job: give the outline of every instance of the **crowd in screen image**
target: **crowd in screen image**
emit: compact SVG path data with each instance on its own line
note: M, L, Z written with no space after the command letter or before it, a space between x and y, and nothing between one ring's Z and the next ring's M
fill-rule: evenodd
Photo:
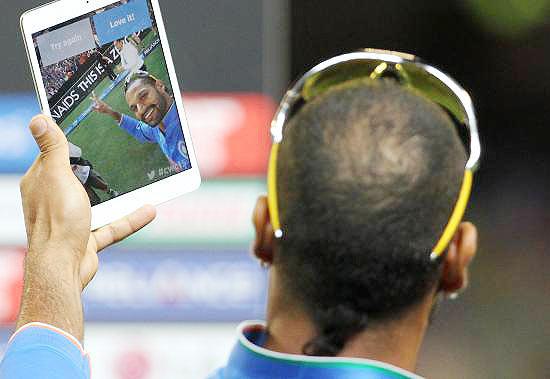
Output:
M97 47L93 49L44 67L41 65L41 72L47 95L48 100L55 96L60 89L76 74L78 70L82 67L92 58L99 55L109 73L111 80L116 79L116 74L113 73L112 68L113 61L103 55L100 50L101 43L98 37L95 25L91 17L90 23L94 40ZM123 59L127 56L132 54L134 49L136 53L132 55L137 55L138 47L141 42L140 34L144 31L139 31L123 39L113 42L118 54L122 56L123 61L121 66L114 68L117 73L129 69L129 64ZM117 7L123 4L127 4L130 1L124 0L119 3L111 5L94 12L98 14ZM48 29L36 35L34 40L35 48L38 46L36 36L53 31L53 29ZM147 2L148 8L152 13L151 3ZM153 30L156 30L156 25L153 19ZM132 58L132 62L140 58Z
M71 80L81 67L83 67L92 58L99 57L109 73L111 80L116 80L116 75L112 69L113 60L101 53L99 49L93 49L78 55L45 67L41 68L41 72L47 95L48 100L55 96L65 83ZM142 60L139 56L139 52L138 47L141 42L140 33L134 33L133 35L115 42L114 45L117 52L122 58L122 62L121 66L113 68L118 72L125 70L131 70L137 61ZM139 64L138 68L142 67Z
M49 99L54 96L65 83L71 79L78 70L79 66L85 62L80 63L82 59L81 56L86 56L86 52L78 56L72 57L62 61L43 68L41 70L43 80L48 98Z

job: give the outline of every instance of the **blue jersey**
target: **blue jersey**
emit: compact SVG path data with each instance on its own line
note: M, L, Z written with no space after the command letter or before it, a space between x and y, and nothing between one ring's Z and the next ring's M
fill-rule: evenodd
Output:
M30 323L19 329L10 340L3 359L0 363L0 379L29 379L33 378L56 379L90 379L90 365L89 358L78 341L68 333L49 325L40 323Z
M220 369L208 379L323 379L392 379L421 378L416 375L391 365L372 360L353 358L331 357L319 357L289 354L274 352L262 347L267 339L266 328L261 324L250 322L246 322L239 326L239 339L232 351L226 367Z
M261 324L246 322L239 327L239 339L235 346L225 367L213 374L209 379L345 379L392 379L421 378L416 375L391 365L376 361L356 358L324 357L314 357L273 352L262 347L267 337L265 329ZM50 379L90 379L90 367L88 357L76 339L60 330L44 324L33 323L27 325L18 331L11 339L3 361L0 364L0 379L29 379L33 378Z
M164 133L157 127L153 127L143 122L123 114L120 123L120 127L140 142L143 143L157 143L171 164L178 166L182 170L188 170L191 166L183 135L182 128L176 105L174 102L162 121L165 127Z

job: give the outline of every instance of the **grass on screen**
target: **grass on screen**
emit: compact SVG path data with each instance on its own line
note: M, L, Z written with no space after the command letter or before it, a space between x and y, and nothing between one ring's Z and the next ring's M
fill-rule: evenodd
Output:
M146 175L150 172L169 165L168 161L157 144L142 144L122 130L111 117L100 113L92 112L77 127L69 136L69 140L82 148L83 157L91 162L96 170L112 188L120 192L121 194L141 187L152 182ZM164 61L162 50L159 44L145 60L148 71L168 85L169 80ZM133 116L123 96L123 81L103 100L115 110L124 114ZM61 125L63 130L67 127L91 105L91 94L67 117ZM110 78L105 78L95 89L95 93L99 96L111 83ZM150 33L140 45L140 52L145 46L149 46L154 37L154 33ZM96 190L97 194L104 200L108 198L102 191Z

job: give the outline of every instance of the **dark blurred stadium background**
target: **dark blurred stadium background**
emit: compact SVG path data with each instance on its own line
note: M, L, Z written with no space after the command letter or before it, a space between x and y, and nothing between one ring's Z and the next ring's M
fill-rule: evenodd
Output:
M419 373L435 378L550 378L550 321L549 240L549 138L550 116L547 105L550 89L550 0L376 1L365 0L325 1L272 0L192 1L160 0L182 89L188 93L187 111L202 170L207 179L200 191L160 207L159 219L139 235L104 254L99 275L86 293L87 345L93 359L95 377L113 379L199 378L222 363L233 342L235 324L244 319L263 318L265 274L247 255L252 231L249 220L255 197L265 191L264 178L268 148L267 127L279 97L290 80L321 59L361 47L376 47L412 52L447 71L470 90L476 104L484 148L482 167L477 176L469 216L480 228L480 251L471 272L470 289L457 301L444 304L436 316L425 345L419 367ZM18 180L36 153L25 126L38 109L17 22L22 11L40 4L35 0L2 0L0 18L0 245L0 343L0 355L17 311L25 237L19 201Z

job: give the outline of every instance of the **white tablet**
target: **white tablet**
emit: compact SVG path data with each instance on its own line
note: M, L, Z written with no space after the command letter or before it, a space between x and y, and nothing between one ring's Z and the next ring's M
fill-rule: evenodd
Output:
M158 204L198 188L201 180L193 148L159 6L157 0L59 0L25 12L21 18L21 26L39 101L44 113L51 116L63 130L70 143L70 162L74 173L84 186L92 204L92 230L127 214L144 204Z

